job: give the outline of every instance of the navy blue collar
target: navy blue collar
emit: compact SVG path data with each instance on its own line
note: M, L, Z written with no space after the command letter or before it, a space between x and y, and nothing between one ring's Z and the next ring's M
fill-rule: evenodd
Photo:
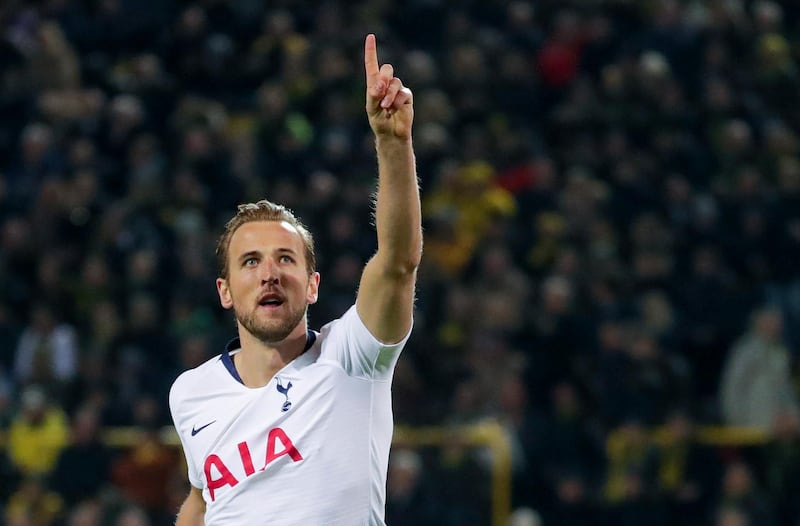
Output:
M226 368L236 381L244 385L244 383L235 367L231 354L231 352L241 348L240 338L236 337L231 340L226 346L225 351L222 353L220 358ZM303 352L306 352L315 342L317 337L317 333L309 329L307 331L307 340Z

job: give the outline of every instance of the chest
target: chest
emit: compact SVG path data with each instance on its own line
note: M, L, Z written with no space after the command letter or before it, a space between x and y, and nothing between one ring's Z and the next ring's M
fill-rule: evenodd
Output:
M298 372L276 375L264 388L250 389L228 382L216 390L207 386L204 394L186 400L180 431L198 477L211 486L222 481L228 486L235 486L235 482L269 471L275 472L308 462L317 463L329 456L336 457L337 444L345 442L350 432L367 424L370 401L367 383L350 378L335 367L315 365Z

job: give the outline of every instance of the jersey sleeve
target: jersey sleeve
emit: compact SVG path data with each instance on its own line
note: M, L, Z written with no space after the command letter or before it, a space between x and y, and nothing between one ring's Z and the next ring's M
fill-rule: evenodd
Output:
M181 443L181 447L186 463L189 483L196 488L203 488L204 484L194 463L186 442L185 434L181 432L181 424L182 420L181 403L183 399L182 392L182 385L185 380L182 374L173 384L170 390L169 397L169 406L174 426Z
M411 328L402 340L394 344L384 344L372 335L359 316L355 305L352 305L342 317L324 326L320 332L321 340L321 359L336 361L350 376L367 378L375 380L390 380L400 354L411 333Z

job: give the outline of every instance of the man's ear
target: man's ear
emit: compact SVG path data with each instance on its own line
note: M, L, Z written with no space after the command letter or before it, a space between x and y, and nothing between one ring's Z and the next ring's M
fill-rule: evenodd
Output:
M222 278L217 278L216 285L221 305L224 309L229 309L233 307L233 303L229 287L226 280Z
M320 279L320 275L318 272L314 272L309 278L309 282L307 290L307 295L306 299L308 304L313 304L317 302L318 298L319 287Z

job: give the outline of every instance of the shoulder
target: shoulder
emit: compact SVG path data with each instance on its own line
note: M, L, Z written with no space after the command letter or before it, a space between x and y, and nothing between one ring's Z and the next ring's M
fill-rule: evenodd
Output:
M209 381L215 374L215 370L219 367L221 355L217 355L202 364L194 368L182 372L172 383L169 394L169 400L170 406L173 410L189 393L197 392L197 388L201 386L207 386Z
M327 323L320 329L316 342L322 350L324 355L325 350L333 347L342 346L348 347L357 344L361 346L377 347L381 344L372 335L366 327L357 312L355 305L353 305L340 317Z
M379 341L367 328L353 305L339 318L327 324L321 328L316 345L320 347L321 360L337 362L350 376L365 376L375 379L387 376L395 364L398 356L406 342L408 336L396 344L385 344Z

